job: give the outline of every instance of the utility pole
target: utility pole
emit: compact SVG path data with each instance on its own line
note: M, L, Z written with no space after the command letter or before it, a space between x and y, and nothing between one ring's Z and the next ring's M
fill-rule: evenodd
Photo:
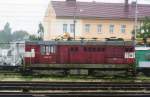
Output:
M76 17L77 5L75 1L74 13L74 19L73 17L74 26L74 39L75 41L76 31Z
M136 41L137 29L137 25L138 15L137 4L137 0L136 0L135 9L135 18L134 31L134 40L136 46Z

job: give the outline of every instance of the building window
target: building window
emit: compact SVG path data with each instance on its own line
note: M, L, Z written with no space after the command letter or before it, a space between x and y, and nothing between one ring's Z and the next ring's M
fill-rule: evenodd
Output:
M121 33L125 33L126 31L126 25L121 25Z
M63 24L63 31L64 33L67 32L67 24Z
M74 24L70 24L70 32L73 33L74 33Z
M85 24L85 32L90 32L90 24Z
M114 32L114 25L110 25L109 28L109 32L112 33Z
M100 33L102 32L102 25L100 24L98 25L97 26L97 32Z

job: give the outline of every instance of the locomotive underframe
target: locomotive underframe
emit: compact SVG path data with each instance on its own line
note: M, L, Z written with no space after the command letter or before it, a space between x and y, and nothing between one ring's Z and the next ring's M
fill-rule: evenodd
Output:
M132 64L27 64L29 65L24 65L26 66L25 68L26 70L37 71L35 72L39 71L41 73L47 70L49 74L55 74L53 73L57 72L56 75L59 71L60 74L71 75L93 75L91 76L96 75L96 76L111 75L134 75L134 65ZM43 71L40 71L41 70Z
M150 66L149 68L147 67L143 68L145 67L141 68L142 67L138 68L137 69L138 73L142 72L145 76L150 76L150 71L149 73L150 70Z

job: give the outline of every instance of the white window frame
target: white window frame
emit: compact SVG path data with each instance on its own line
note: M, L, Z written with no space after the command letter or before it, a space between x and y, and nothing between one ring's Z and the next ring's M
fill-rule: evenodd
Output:
M85 24L85 30L84 28L85 32L89 33L90 32L90 28L92 26L89 24Z
M97 33L102 33L102 24L98 24L97 27Z
M63 33L67 32L68 26L68 24L63 24Z
M112 24L110 25L109 26L109 31L110 33L114 33L114 28L116 27Z
M122 33L126 33L126 25L122 24L120 27L120 32Z
M56 53L56 49L55 45L41 45L41 54L44 55L48 55Z
M70 33L74 33L74 24L70 24Z

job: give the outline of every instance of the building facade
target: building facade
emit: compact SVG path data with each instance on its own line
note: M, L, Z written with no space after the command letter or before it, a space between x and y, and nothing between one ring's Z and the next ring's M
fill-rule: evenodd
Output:
M136 3L134 1L132 4L128 4L128 0L125 0L125 3L110 3L90 2L78 2L75 0L67 0L65 1L51 1L49 5L44 18L44 23L43 21L45 31L44 36L44 40L48 40L55 39L60 36L67 32L69 33L71 37L74 37L74 31L75 33L75 38L77 39L82 38L80 37L89 39L94 38L103 39L113 37L126 39L124 40L131 40L132 36L133 36L132 31L134 30L135 24L135 7ZM150 5L148 5L138 4L138 26L142 25L141 24L142 19L146 16L150 16ZM74 29L75 26L75 31Z

